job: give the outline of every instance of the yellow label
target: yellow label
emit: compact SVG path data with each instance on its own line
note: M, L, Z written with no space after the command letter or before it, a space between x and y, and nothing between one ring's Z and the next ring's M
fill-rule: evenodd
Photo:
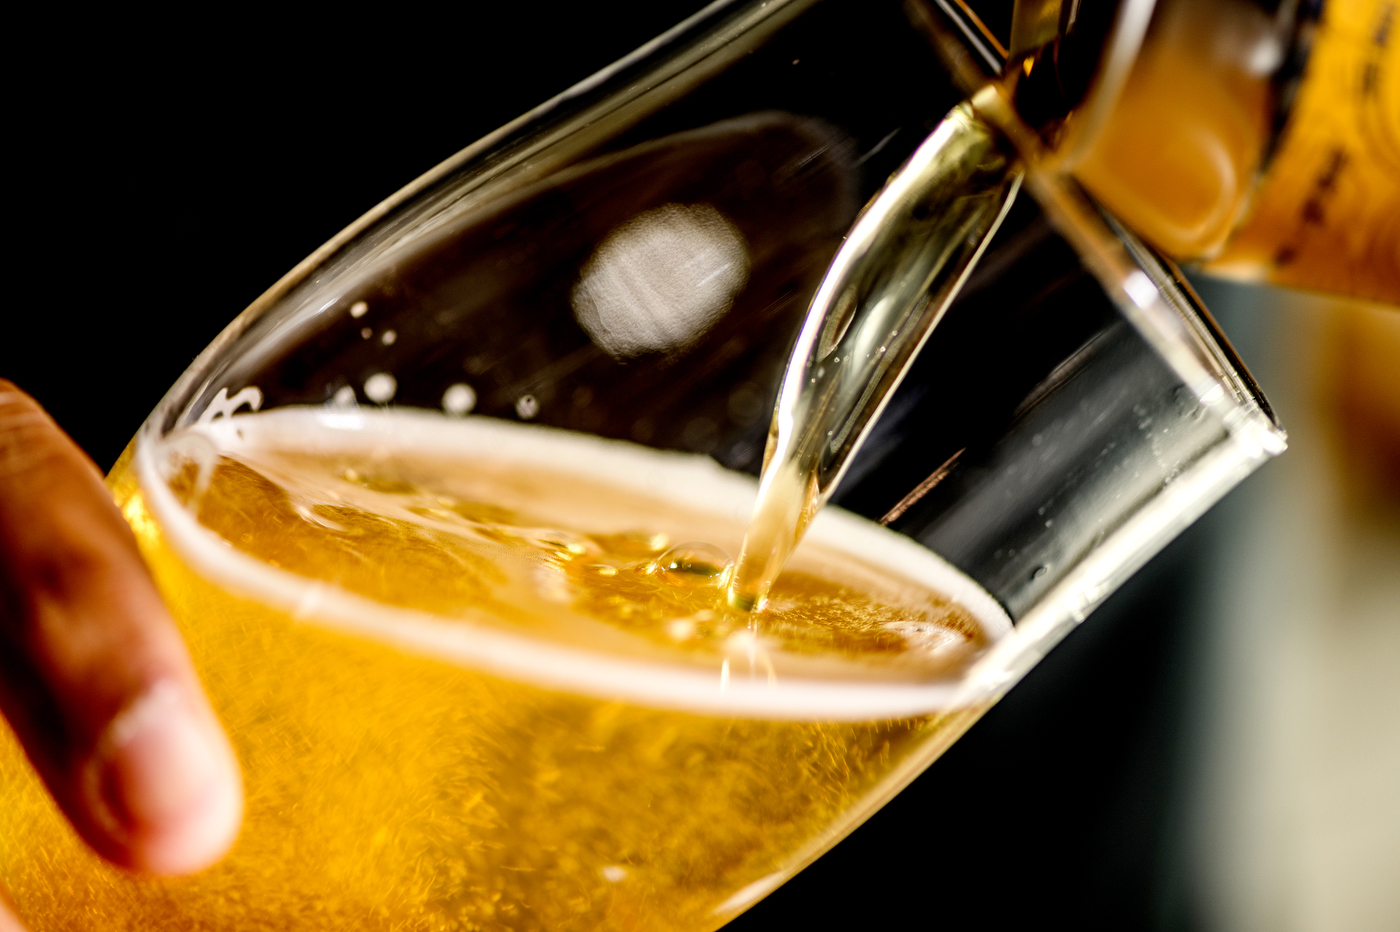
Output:
M1395 0L1334 0L1325 6L1303 81L1277 151L1268 168L1245 225L1207 269L1220 273L1400 304L1400 36L1400 4Z

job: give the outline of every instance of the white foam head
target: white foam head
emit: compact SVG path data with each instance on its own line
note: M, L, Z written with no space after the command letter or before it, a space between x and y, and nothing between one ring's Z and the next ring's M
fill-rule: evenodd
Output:
M387 448L428 456L469 458L487 453L494 459L556 470L564 462L572 475L670 500L742 526L751 512L758 484L750 477L725 470L707 457L666 452L556 429L476 417L457 418L409 409L282 408L268 412L210 420L158 445L138 444L135 463L145 502L173 548L200 574L229 590L287 611L295 618L539 686L657 707L752 718L819 720L869 720L909 716L957 708L991 699L1002 680L983 675L976 663L958 679L886 680L864 676L776 676L732 669L728 659L716 657L711 668L618 655L390 605L271 566L230 547L183 508L160 476L171 442L187 454L189 432L196 432L221 452L274 448L351 455ZM938 592L968 610L993 644L1011 634L1011 622L998 603L973 581L915 542L848 512L830 506L819 513L807 533L807 540L832 552L847 554Z

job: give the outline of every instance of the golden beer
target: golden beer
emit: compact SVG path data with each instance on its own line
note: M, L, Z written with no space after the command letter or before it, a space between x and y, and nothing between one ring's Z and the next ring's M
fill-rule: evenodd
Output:
M228 859L193 879L136 880L103 864L69 830L8 734L0 741L0 877L31 930L707 930L723 925L846 834L958 736L986 705L965 688L969 666L1010 628L995 602L928 551L869 522L832 510L820 516L758 616L723 609L726 558L741 542L755 483L705 460L545 428L408 411L292 408L214 420L122 457L110 480L192 652L245 770L248 815Z

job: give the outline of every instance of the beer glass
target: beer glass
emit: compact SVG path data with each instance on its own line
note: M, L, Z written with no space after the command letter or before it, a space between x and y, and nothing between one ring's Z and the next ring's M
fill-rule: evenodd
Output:
M1017 201L773 590L772 607L751 617L725 610L717 596L751 509L776 393L810 299L859 209L962 95L920 24L926 9L889 2L720 2L419 178L290 271L201 354L148 419L109 477L239 754L248 792L244 832L227 860L195 878L152 881L122 876L80 846L7 735L0 744L0 878L31 929L717 929L841 839L916 775L1139 565L1284 443L1266 402L1179 272L1081 200Z

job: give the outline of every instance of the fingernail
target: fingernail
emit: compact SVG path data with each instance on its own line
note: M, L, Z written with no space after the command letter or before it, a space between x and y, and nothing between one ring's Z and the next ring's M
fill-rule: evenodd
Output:
M241 794L229 749L210 721L196 712L174 684L161 681L112 719L98 745L92 768L95 809L108 830L124 842L139 846L145 868L158 872L182 872L199 868L219 857L231 842L241 816Z

